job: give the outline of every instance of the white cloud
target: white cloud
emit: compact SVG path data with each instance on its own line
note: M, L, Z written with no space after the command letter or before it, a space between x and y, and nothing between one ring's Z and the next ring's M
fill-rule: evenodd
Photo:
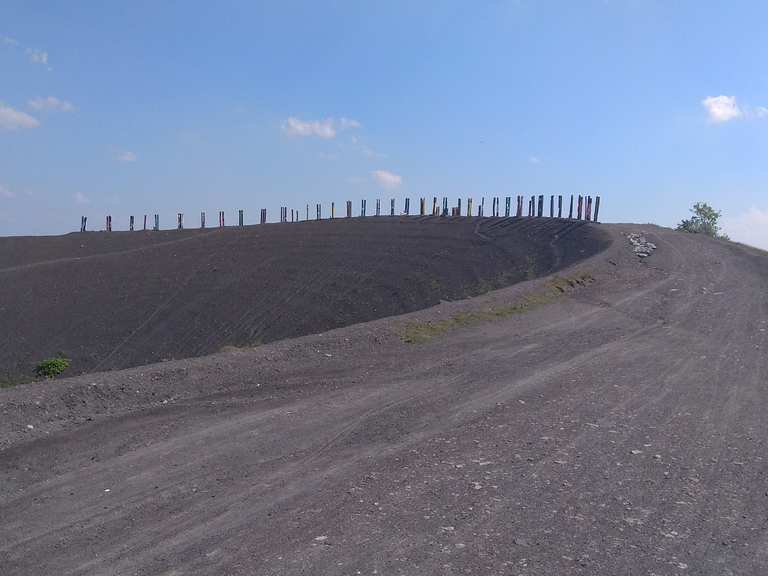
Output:
M121 162L127 163L131 163L137 161L137 156L134 152L128 151L124 151L117 154L116 159Z
M73 197L76 204L81 205L85 205L90 203L90 199L84 194L80 192L76 192Z
M70 112L75 110L74 105L68 101L59 99L53 96L49 96L45 98L39 97L28 101L28 105L32 108L38 110L56 110L64 112Z
M334 139L339 132L362 127L358 121L346 118L335 119L329 118L323 120L309 121L304 121L294 117L289 117L283 125L282 130L290 136L299 136L304 137L311 136L318 137L322 139Z
M733 240L756 247L768 250L768 209L760 209L753 207L746 212L734 217L724 217L722 223L722 227L725 233Z
M718 96L711 96L702 100L702 105L706 108L708 115L710 121L714 123L724 123L743 116L743 112L737 103L735 96L729 96L722 95Z
M16 194L12 191L6 187L0 184L0 198L8 199L12 199L16 197Z
M532 164L539 164L541 163L541 159L537 156L529 156L528 158L528 162Z
M11 130L15 130L21 128L37 128L40 124L38 120L32 116L24 112L16 110L0 102L0 129Z
M402 183L402 177L399 175L386 170L376 170L371 173L372 177L377 183L386 188L398 188Z
M16 47L19 44L17 40L11 37L7 36L0 36L0 44Z
M44 65L48 66L48 53L42 50L29 48L25 50L29 59L32 63Z

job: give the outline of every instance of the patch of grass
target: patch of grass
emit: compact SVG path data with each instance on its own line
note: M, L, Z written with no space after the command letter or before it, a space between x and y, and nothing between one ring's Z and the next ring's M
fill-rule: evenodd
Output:
M29 383L34 381L34 377L22 375L16 376L11 376L9 375L7 376L0 377L0 389L14 387L20 385Z
M64 370L70 367L71 362L68 358L62 357L48 358L40 362L35 369L35 374L39 377L50 378L54 378L64 372Z
M574 288L592 283L595 279L588 273L582 273L571 277L556 277L547 283L544 290L527 295L518 303L482 310L476 310L459 313L447 319L434 322L414 322L407 325L401 337L404 342L414 344L424 343L453 330L478 324L484 322L502 319L539 307L552 302Z

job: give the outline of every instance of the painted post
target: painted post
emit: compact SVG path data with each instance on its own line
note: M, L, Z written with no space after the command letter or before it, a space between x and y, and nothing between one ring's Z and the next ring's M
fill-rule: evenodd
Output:
M563 200L562 195L558 195L558 218L562 218L562 212Z
M581 220L582 218L583 197L582 195L578 195L578 201L577 216L577 220Z
M594 218L594 222L599 222L598 217L599 210L600 206L600 196L596 196L595 203Z
M395 200L393 197L390 201L390 216L395 216Z

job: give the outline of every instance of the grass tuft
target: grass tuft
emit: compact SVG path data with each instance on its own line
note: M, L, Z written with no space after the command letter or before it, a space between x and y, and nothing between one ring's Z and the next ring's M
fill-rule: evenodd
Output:
M419 344L427 342L452 330L510 317L555 301L564 294L580 286L588 285L595 280L590 273L581 273L571 277L556 277L547 283L543 291L530 294L526 296L518 303L497 307L486 310L477 310L459 313L447 319L434 322L430 321L409 323L405 328L401 338L404 342L411 344Z

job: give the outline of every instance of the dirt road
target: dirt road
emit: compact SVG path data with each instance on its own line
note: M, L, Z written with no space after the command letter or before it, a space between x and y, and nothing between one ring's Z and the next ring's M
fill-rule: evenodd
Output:
M612 245L604 252L560 273L585 280L553 298L552 279L533 280L473 299L252 349L0 391L0 563L3 575L146 574L496 574L756 575L768 573L768 257L736 246L650 227L611 225ZM646 259L636 257L623 234L642 230L658 248ZM404 343L401 334L415 328L432 338L420 344Z

